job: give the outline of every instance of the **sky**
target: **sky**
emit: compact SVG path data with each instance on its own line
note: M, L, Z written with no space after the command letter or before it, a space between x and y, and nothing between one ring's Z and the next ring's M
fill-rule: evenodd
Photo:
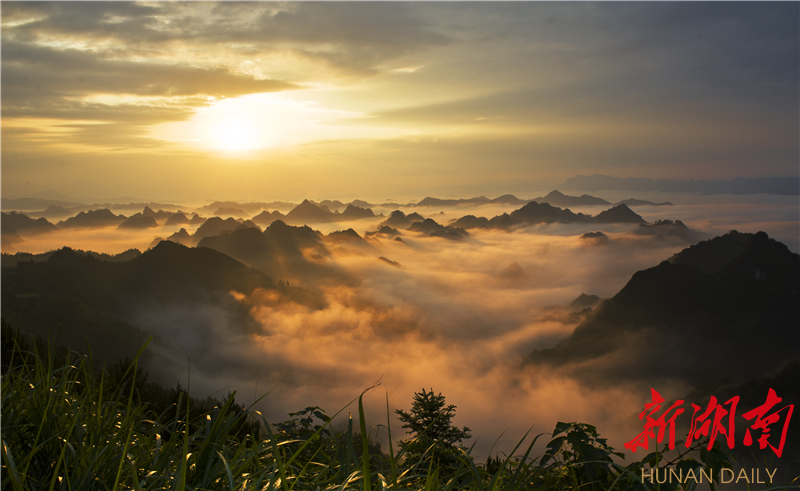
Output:
M797 176L800 172L800 6L797 2L609 3L356 2L352 3L60 2L2 2L2 196L43 196L52 191L77 199L123 197L194 202L210 199L254 200L377 197L388 198L516 193L552 187L577 174L689 179Z

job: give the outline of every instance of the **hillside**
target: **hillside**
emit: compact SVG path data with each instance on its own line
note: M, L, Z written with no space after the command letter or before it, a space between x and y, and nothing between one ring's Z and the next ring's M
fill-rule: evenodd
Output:
M686 249L655 267L637 272L623 289L612 298L603 302L573 333L552 348L533 352L526 357L524 364L536 366L559 366L581 377L595 380L610 377L641 379L648 377L672 377L692 383L723 376L736 381L768 372L797 357L800 344L800 313L797 308L800 297L800 257L762 232L751 234L730 233Z

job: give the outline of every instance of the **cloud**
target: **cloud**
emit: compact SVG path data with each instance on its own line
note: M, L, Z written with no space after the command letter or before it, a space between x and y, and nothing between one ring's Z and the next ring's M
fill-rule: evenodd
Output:
M603 250L588 252L568 229L549 227L515 233L493 232L479 233L465 243L404 233L408 247L389 241L374 242L374 255L336 254L335 262L359 280L357 286L321 286L326 306L318 309L301 305L272 292L256 291L250 296L230 291L227 303L236 302L247 309L258 328L243 326L220 306L185 304L135 306L133 323L187 349L192 365L193 392L202 397L226 387L236 387L241 401L253 400L250 395L280 384L259 408L273 421L285 419L287 413L309 405L321 405L331 413L339 409L380 378L394 406L406 408L414 392L424 387L443 392L458 408L458 424L470 426L482 439L478 452L485 456L492 441L508 428L517 436L537 422L541 431L550 431L556 420L580 420L599 424L604 434L616 434L628 413L638 407L636 386L586 387L579 380L557 372L532 373L519 370L520 359L534 348L549 347L570 333L582 315L558 315L544 306L569 303L583 291L609 296L622 286L634 270L654 264L681 247L653 242L648 249L637 243L618 241ZM168 386L185 377L185 356L177 347L174 353L163 353L176 359L176 371L161 380ZM514 259L527 275L510 286L497 279ZM366 402L371 425L379 423L386 408L381 395ZM378 259L378 254L402 263L402 270ZM395 435L403 434L397 422L393 421ZM624 411L615 416L608 407Z

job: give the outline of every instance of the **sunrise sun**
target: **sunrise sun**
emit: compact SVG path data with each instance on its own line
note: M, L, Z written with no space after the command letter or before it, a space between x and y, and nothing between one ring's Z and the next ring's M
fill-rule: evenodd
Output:
M254 122L244 115L236 117L229 117L221 120L212 128L209 136L213 147L222 150L233 152L251 150L260 147L259 133Z

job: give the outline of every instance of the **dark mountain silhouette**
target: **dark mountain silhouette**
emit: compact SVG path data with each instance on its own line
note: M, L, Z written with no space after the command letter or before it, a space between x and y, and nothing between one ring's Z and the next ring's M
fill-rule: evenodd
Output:
M273 277L294 282L301 282L312 288L318 283L334 280L349 281L348 276L324 262L330 254L324 245L322 235L307 226L290 226L281 221L274 221L264 232L251 228L242 229L205 238L199 242L198 247L206 247L219 251L236 259Z
M367 202L362 200L356 199L357 200L354 200L349 204L360 208L374 208L376 205Z
M323 238L324 244L331 246L331 250L341 253L353 254L353 253L361 255L374 253L375 249L373 245L368 242L363 238L354 230L352 228L345 230L332 232Z
M700 239L702 234L687 227L684 223L679 220L659 220L651 224L640 224L633 232L638 235L645 235L661 237L672 236L680 237L688 242L694 242Z
M409 206L428 207L434 207L439 208L444 207L467 206L473 206L489 204L504 204L518 206L526 203L529 201L517 198L513 195L507 194L494 199L490 199L484 196L477 197L466 199L442 199L430 197L425 198L419 202Z
M52 336L60 329L60 342L81 348L89 339L98 358L115 360L136 352L148 335L144 332L131 326L130 322L148 305L161 305L171 308L178 304L214 305L228 313L230 329L254 330L258 328L249 318L248 307L231 300L229 292L234 291L249 295L257 288L276 290L291 297L293 290L277 283L263 273L252 269L219 252L205 248L190 248L165 240L140 256L133 251L124 253L135 258L116 262L100 259L95 255L65 248L52 253L46 261L38 262L30 261L20 262L13 267L2 266L2 317L23 331L45 337Z
M405 241L400 237L395 237L394 240L395 242L399 242L400 243L405 244Z
M33 254L25 252L18 252L15 254L2 254L2 267L13 267L22 262L45 262L49 260L51 256L57 252L55 249L47 252L39 254ZM118 254L114 254L100 253L92 251L86 251L75 249L71 249L76 253L83 256L91 256L97 259L110 262L126 262L142 254L138 249L130 249Z
M338 220L343 221L356 220L366 218L375 218L374 212L368 208L361 208L357 206L350 204L346 208L341 214Z
M191 218L189 223L192 225L199 225L204 224L207 220L206 218L201 216L197 214L193 214Z
M762 375L797 357L800 344L800 311L797 307L800 297L800 257L764 233L746 234L732 232L687 249L655 267L636 273L624 288L612 298L604 301L572 334L550 349L535 351L526 357L525 364L541 366L559 366L576 376L595 381L622 378L673 378L692 383L723 376L736 380Z
M398 229L407 229L415 222L425 220L422 216L417 213L406 214L400 210L394 210L387 219L380 223L379 227L386 226Z
M4 251L9 252L13 252L14 246L25 241L18 234L15 229L4 221L0 221L0 247Z
M270 212L266 210L250 219L255 223L264 226L268 226L273 222L277 220L284 220L285 216L277 210L270 213Z
M174 225L180 225L189 224L191 220L182 212L180 211L170 215L165 222L165 226Z
M153 217L156 221L165 221L177 213L184 214L179 210L176 212L160 209L156 212L148 206L145 206L140 215Z
M193 244L198 244L203 238L217 235L224 231L232 231L241 224L233 218L223 219L219 217L211 217L204 222L196 231L193 237Z
M645 224L646 222L643 218L634 212L625 204L620 204L600 213L594 217L594 221L605 223L632 223Z
M384 235L393 236L402 235L398 230L389 226L384 225L384 226L379 227L377 231L370 232L366 232L365 235L368 236Z
M398 268L402 268L402 265L398 262L394 261L382 256L381 255L378 259L394 267Z
M284 222L291 225L303 225L311 223L327 223L335 221L335 216L330 212L319 207L308 200L304 200L302 203L290 211L286 216Z
M81 212L76 215L58 223L58 228L87 228L104 227L114 225L119 225L128 218L123 215L114 215L109 209L99 209L85 212Z
M125 221L120 224L117 228L122 229L141 229L157 227L158 224L153 216L141 215L137 214L129 218Z
M568 209L562 209L546 203L540 203L536 201L532 201L522 207L513 211L509 214L505 213L489 219L468 215L451 223L452 226L466 228L494 228L508 230L519 227L539 224L562 223L647 223L640 217L623 204L602 212L595 217L579 213L574 213Z
M762 193L786 195L800 195L800 177L743 178L737 178L730 181L712 180L713 181L699 180L684 181L668 179L655 180L648 178L620 178L597 174L589 176L580 175L567 179L559 188L590 191L611 190L622 190L643 192L650 191L673 192L698 192L706 194L753 194Z
M631 206L673 206L673 203L669 202L656 203L644 200L637 199L633 198L628 198L615 203L615 205L621 204L625 204L630 207Z
M535 198L533 201L540 203L547 203L553 206L564 208L583 206L606 205L610 205L611 203L603 199L591 196L585 194L579 197L573 196L568 196L556 190L549 193L544 197Z
M588 295L582 292L568 307L568 309L573 310L577 310L579 311L588 308L593 308L603 300L599 297L591 294Z
M409 230L420 232L433 237L439 237L454 240L459 240L468 236L468 232L462 228L458 228L450 226L444 226L429 218L419 222L414 222L409 228Z
M609 242L608 236L601 231L597 231L593 232L588 232L581 235L580 239L582 239L597 245L604 244Z
M473 215L467 215L465 216L453 221L449 225L466 229L475 228L484 228L488 226L489 222L488 218L482 217L477 217Z
M691 246L672 256L668 261L674 264L689 265L708 273L714 273L736 257L749 242L752 238L752 234L743 233L733 230L726 234L709 240L703 241Z
M44 218L33 219L23 214L14 212L8 213L2 212L0 220L3 223L11 227L18 233L25 235L29 235L41 233L56 231L57 227Z
M185 228L181 228L178 232L176 232L169 236L166 240L178 243L189 247L192 243L192 236L187 232Z
M498 217L493 218L489 222L489 226L494 226L501 229L509 225L529 224L552 223L569 223L590 221L592 217L582 214L576 214L567 209L567 210L552 206L546 203L538 203L534 201L529 203L521 208L510 213L507 218L499 219L495 221Z
M241 221L239 225L234 228L234 231L237 230L244 228L254 228L258 230L258 231L262 231L260 227L252 221L250 220L241 220L240 218Z
M335 231L331 233L324 237L325 242L336 243L363 242L364 239L354 230L352 228L342 231Z

